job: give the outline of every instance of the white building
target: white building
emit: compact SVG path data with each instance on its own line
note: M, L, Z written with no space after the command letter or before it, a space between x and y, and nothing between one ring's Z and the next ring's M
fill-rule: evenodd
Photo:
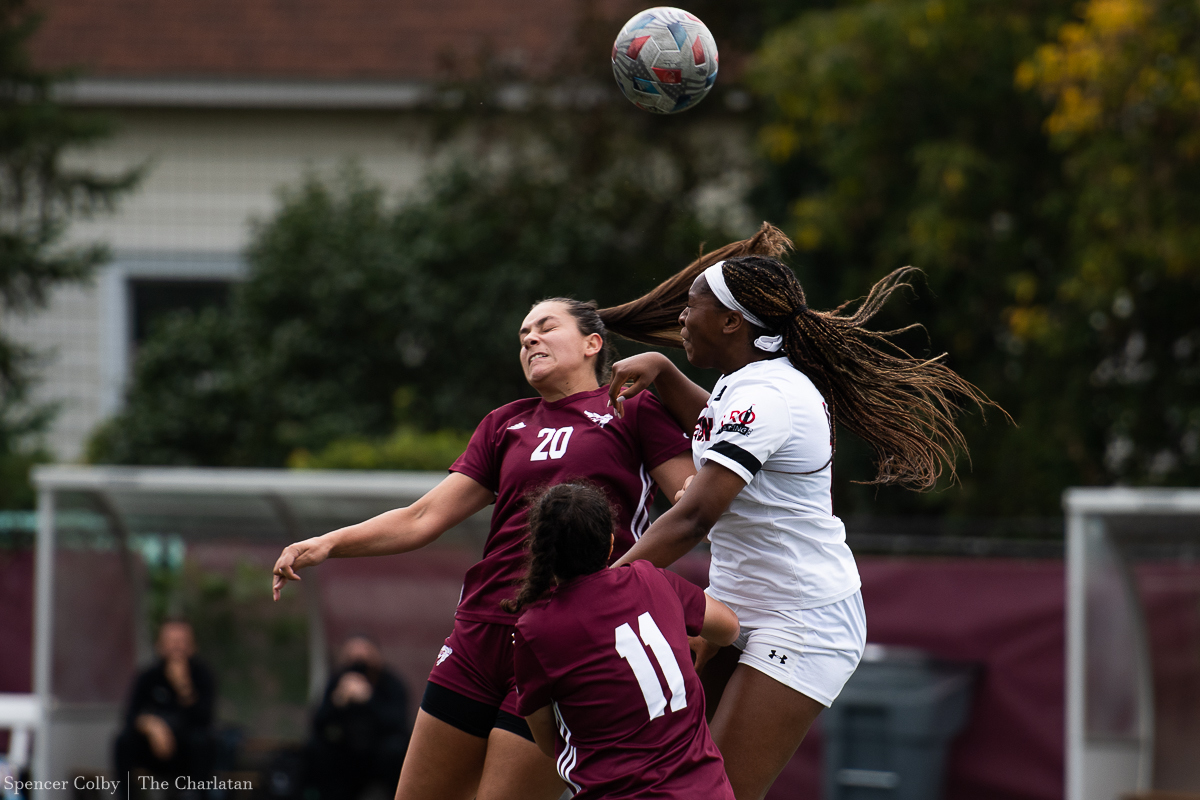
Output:
M330 171L353 158L373 180L398 193L417 187L431 156L429 103L438 101L437 82L488 53L489 63L522 67L552 63L560 48L570 45L583 0L333 0L283 4L269 0L153 0L47 0L47 18L33 45L36 62L49 68L76 67L84 76L63 87L62 98L75 105L105 111L117 124L117 134L93 151L72 154L73 159L113 172L144 163L149 168L141 185L112 215L74 224L69 235L77 242L107 241L114 257L90 286L59 288L46 311L2 321L7 332L45 354L38 397L62 404L48 443L59 460L78 460L95 425L119 409L138 338L152 315L166 308L220 301L225 286L245 272L241 254L249 239L251 219L272 214L280 187L297 183L308 170Z

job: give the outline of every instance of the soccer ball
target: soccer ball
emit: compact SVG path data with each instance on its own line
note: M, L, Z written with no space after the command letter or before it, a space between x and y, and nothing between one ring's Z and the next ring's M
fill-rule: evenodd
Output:
M626 97L638 107L649 112L667 114L681 112L697 104L713 87L718 71L718 54L715 41L706 26L695 16L685 11L670 7L655 7L637 14L622 28L614 43L612 54L613 73L618 85Z

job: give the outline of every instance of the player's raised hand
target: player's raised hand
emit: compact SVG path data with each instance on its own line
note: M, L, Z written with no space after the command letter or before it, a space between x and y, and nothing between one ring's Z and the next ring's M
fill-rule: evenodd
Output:
M694 667L698 675L701 674L704 667L708 662L721 648L717 645L700 636L688 637L689 647L693 655L694 663Z
M609 404L615 408L616 415L620 418L624 417L623 401L636 395L648 388L670 362L666 357L658 353L643 353L616 362L611 369L611 380L609 386Z
M278 601L282 589L289 580L301 581L296 571L303 568L318 565L328 558L328 546L320 536L292 544L284 548L273 569L273 598Z

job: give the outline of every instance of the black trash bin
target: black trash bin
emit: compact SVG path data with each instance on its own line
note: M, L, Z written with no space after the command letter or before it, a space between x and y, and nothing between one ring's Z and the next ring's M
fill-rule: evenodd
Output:
M826 800L939 800L942 796L948 742L966 725L977 666L939 661L915 649L868 645L862 662L833 705L820 716L825 739L824 779Z

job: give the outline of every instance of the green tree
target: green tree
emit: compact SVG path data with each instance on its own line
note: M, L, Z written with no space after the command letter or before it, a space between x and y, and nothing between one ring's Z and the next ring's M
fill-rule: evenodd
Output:
M0 317L44 307L51 288L62 283L84 281L107 256L103 246L66 247L62 241L69 222L74 217L109 208L119 195L136 183L137 170L110 177L63 165L63 152L96 143L110 133L108 124L100 118L66 109L52 100L53 81L64 77L39 70L30 63L26 44L40 21L26 0L0 0ZM30 396L38 354L0 334L0 508L29 508L34 500L27 480L30 464L47 457L38 440L55 413L52 407L31 403Z
M1200 477L1200 330L1195 310L1200 294L1200 187L1200 14L1192 3L1163 0L1092 0L1078 9L1060 2L965 2L958 0L887 0L805 13L764 41L752 77L770 111L760 142L777 167L760 190L760 203L786 218L801 249L801 271L825 303L859 294L875 277L906 262L923 268L928 283L895 319L928 325L931 352L949 351L952 364L1011 412L1020 426L967 424L974 465L961 490L920 497L884 492L869 497L842 483L848 506L993 514L1056 513L1064 486L1115 482L1194 484ZM866 466L852 457L842 480L863 476Z
M1053 106L1044 126L1056 150L1062 154L1071 201L1064 236L1069 246L1052 295L1056 301L1050 314L1090 333L1095 345L1081 368L1089 371L1093 407L1081 409L1101 436L1105 479L1195 486L1200 477L1200 231L1200 6L1176 0L1091 0L1081 7L1081 18L1069 21L1017 71L1017 84L1040 93ZM1040 346L1057 331L1048 328L1033 332Z
M350 437L335 440L315 454L303 449L295 450L288 459L288 467L302 469L378 469L401 470L446 470L465 451L470 439L468 432L449 430L425 432L410 426L401 426L386 438ZM401 406L396 412L400 419L408 415L403 412L411 398L411 391L402 390L397 393Z
M578 168L579 161L549 158L542 152L509 152L499 165L457 160L431 176L419 200L393 207L353 169L329 185L312 176L298 189L285 193L279 213L259 227L248 253L251 273L235 291L230 308L174 316L155 332L140 352L126 406L93 440L92 459L120 463L259 465L307 465L362 463L362 440L387 438L399 425L423 431L470 430L491 408L530 393L516 359L516 330L531 304L542 297L565 294L610 303L626 299L693 258L698 243L727 236L704 226L685 202L685 178L664 164L602 160L592 169ZM393 464L385 446L367 459ZM446 440L422 442L435 458ZM591 160L595 154L569 148L567 157ZM321 453L332 441L346 446Z
M179 315L164 322L140 351L125 410L96 433L89 449L91 460L124 463L329 466L397 466L441 462L457 438L495 405L529 393L515 360L515 330L531 302L558 293L609 303L625 301L693 258L700 243L735 239L737 223L702 201L700 189L744 157L744 125L732 124L721 95L737 85L721 82L710 99L681 117L661 118L639 111L613 91L608 55L618 23L587 3L575 34L577 41L546 79L530 78L481 52L478 64L459 65L468 78L444 83L432 120L440 142L502 143L462 149L431 175L417 201L394 207L360 176L348 173L329 183L313 178L284 195L281 211L258 229L248 255L250 278L234 292L230 310ZM756 0L734 14L723 4L701 0L700 14L737 29L736 42L748 47L765 21L782 18L788 0ZM599 86L611 88L610 103L602 100Z
M1061 303L1060 290L1071 245L1066 234L1076 193L1065 172L1063 153L1052 145L1042 129L1049 105L1013 80L1018 68L1067 17L1066 3L1037 1L887 0L806 12L765 39L751 76L769 111L759 141L775 167L757 194L763 209L785 220L799 247L797 269L817 301L828 305L863 294L872 282L895 267L912 263L926 274L908 306L896 304L890 322L926 324L929 339L913 335L907 345L915 352L950 353L950 364L1010 411L1020 427L1009 426L995 413L985 427L976 414L963 420L973 458L960 489L923 495L855 487L850 481L870 475L861 449L846 441L839 488L843 511L897 510L989 515L1057 513L1063 486L1110 480L1104 461L1104 435L1093 414L1093 371L1101 359L1096 332Z

